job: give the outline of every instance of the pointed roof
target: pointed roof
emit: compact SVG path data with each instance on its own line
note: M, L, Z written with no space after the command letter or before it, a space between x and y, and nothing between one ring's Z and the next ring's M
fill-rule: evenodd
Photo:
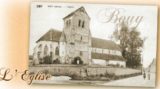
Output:
M79 8L69 14L62 19L65 19L73 15L77 12L80 11L84 11L87 15L89 18L90 20L90 18L84 7L83 6Z
M100 48L113 50L117 50L121 51L120 47L114 42L110 40L103 39L97 38L92 37L92 47L96 48Z
M62 32L55 29L51 29L39 39L36 41L36 43L40 41L54 41L59 42L61 35Z

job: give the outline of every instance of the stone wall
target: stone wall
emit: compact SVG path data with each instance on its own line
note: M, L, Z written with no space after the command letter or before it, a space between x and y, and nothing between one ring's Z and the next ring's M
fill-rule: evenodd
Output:
M89 66L73 65L38 65L34 66L30 66L29 68L30 72L34 72L43 71L49 73L54 76L70 76L74 75L82 77L93 76L105 76L106 74L110 75L121 76L125 76L123 77L127 76L130 77L128 76L132 76L140 74L141 72L140 70L125 68L118 68L110 67L106 67L100 66L102 67L96 66Z

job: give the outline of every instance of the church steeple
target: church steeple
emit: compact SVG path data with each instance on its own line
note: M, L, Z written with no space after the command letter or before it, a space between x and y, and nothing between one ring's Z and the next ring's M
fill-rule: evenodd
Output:
M79 57L82 58L85 64L88 64L88 62L91 57L90 57L91 55L89 54L91 54L89 50L88 50L91 46L91 35L89 26L90 22L90 18L87 13L84 7L81 7L76 10L72 12L65 17L63 18L64 22L64 33L66 37L66 42L67 50L65 50L69 52L67 52L70 58L71 56L74 60L75 57Z

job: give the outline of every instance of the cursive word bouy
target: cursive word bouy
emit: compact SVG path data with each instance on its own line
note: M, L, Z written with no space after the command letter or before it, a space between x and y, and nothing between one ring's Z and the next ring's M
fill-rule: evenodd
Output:
M119 24L123 22L128 23L126 24L134 25L132 26L136 27L142 22L143 18L143 16L140 16L136 15L138 16L130 15L129 15L125 13L125 9L119 8L105 8L107 9L103 9L99 11L98 15L98 19L100 22L107 23L111 22L112 23Z
M18 70L15 70L15 74L11 73L11 72L9 68L1 68L0 71L0 81L10 81L18 74L20 74L22 80L28 82L26 83L30 85L30 83L31 85L34 80L47 80L52 76L49 74L47 74L40 71L36 73L31 73L27 70L26 70L23 72L18 72Z

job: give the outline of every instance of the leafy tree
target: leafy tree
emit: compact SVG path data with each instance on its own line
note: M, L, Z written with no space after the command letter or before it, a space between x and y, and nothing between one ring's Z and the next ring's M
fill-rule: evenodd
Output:
M119 41L122 52L122 56L126 59L127 59L126 65L128 66L126 67L130 67L135 68L141 65L140 61L141 59L141 47L142 49L144 42L144 38L143 40L140 36L140 32L136 30L138 29L134 27L132 28L130 28L126 23L122 22L120 25L120 29L117 28L113 33L113 37L114 37L116 41Z
M57 59L53 61L53 64L60 64L60 61L58 57Z

